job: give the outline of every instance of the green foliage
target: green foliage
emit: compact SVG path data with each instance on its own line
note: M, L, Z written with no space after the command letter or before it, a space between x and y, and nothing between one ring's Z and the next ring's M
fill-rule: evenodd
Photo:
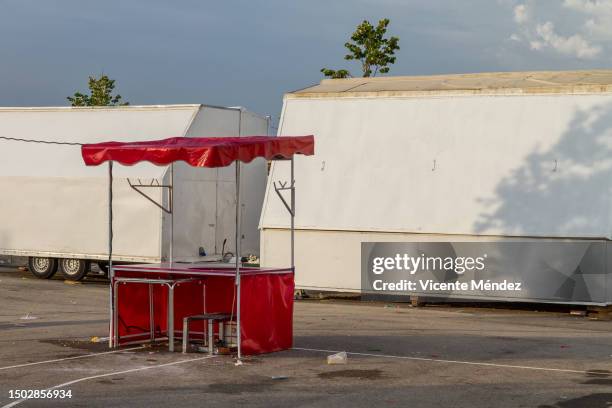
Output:
M107 75L101 75L98 79L94 76L89 76L88 86L90 91L90 95L88 95L77 92L71 97L67 97L67 99L71 104L71 106L122 106L129 105L129 102L123 102L120 95L113 96L112 93L115 87L115 80L111 80Z
M362 76L367 77L375 76L379 73L388 73L391 67L388 66L396 62L395 51L399 50L399 38L393 36L389 38L384 38L390 21L389 19L381 19L376 27L366 20L359 24L351 37L352 42L345 43L345 47L350 51L344 58L346 60L355 60L361 62ZM335 78L344 78L351 77L350 71L344 69L338 70L324 68L320 70L326 77Z
M350 78L351 76L350 72L347 70L343 69L339 70L335 70L324 68L320 70L324 75L324 76L335 79L342 78Z

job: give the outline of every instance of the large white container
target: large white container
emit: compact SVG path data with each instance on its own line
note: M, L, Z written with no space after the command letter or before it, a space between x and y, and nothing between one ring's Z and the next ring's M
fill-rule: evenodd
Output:
M17 256L106 260L108 255L108 166L86 167L81 159L80 147L0 140L0 254ZM144 163L130 167L114 165L114 261L157 262L169 259L171 240L173 244L172 254L175 261L194 261L221 255L225 241L225 253L234 249L235 186L234 167L218 169L193 168L183 163L162 167ZM0 108L0 136L28 139L90 143L112 140L119 141L150 140L177 136L204 137L268 134L268 119L239 108L227 108L199 105L169 105L165 106L137 106L102 108ZM265 188L266 162L260 159L244 167L241 195L242 207L243 254L259 252L258 221ZM137 184L174 184L174 203L173 216L167 214L130 187L127 178ZM141 189L154 200L168 206L168 190L160 188ZM200 256L200 246L206 251L207 258Z
M296 286L310 289L358 291L360 287L360 250L362 241L463 241L529 239L612 239L612 71L579 71L575 72L532 72L410 77L361 78L323 81L318 85L285 95L279 134L315 134L316 145L314 158L295 157L297 195L296 231ZM275 180L288 180L289 163L277 162L272 167L260 223L262 230L261 250L263 264L271 266L288 265L288 218L270 183Z

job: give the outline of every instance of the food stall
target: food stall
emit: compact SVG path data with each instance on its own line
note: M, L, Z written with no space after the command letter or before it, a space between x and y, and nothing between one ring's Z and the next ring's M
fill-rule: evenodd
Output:
M82 156L86 165L93 166L108 162L109 184L108 188L109 238L110 317L109 346L116 347L127 344L161 341L168 341L170 351L174 351L174 340L185 337L183 333L201 334L204 341L208 338L207 349L212 353L214 347L211 328L217 327L218 339L214 342L226 346L235 345L238 359L245 355L264 353L286 349L292 347L292 323L294 276L294 233L295 201L294 154L314 155L314 136L283 137L249 136L243 137L188 138L179 137L160 140L128 143L110 142L82 145ZM230 264L194 264L167 262L158 264L112 265L113 223L113 163L132 165L145 161L162 166L181 160L194 167L225 167L234 164L236 179L236 218L234 262ZM240 169L242 163L248 163L259 157L269 160L288 160L291 170L291 179L273 186L291 217L291 266L286 268L243 267L241 262L240 193ZM289 191L289 200L283 196L283 191ZM195 319L189 328L189 318Z

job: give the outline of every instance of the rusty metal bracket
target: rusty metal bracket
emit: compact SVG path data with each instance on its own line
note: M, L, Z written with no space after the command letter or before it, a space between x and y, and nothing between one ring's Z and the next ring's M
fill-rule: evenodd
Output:
M173 210L173 186L169 185L160 184L157 179L152 179L151 183L147 184L143 183L139 178L137 183L133 183L129 178L127 179L129 186L149 201L168 214L172 214ZM149 188L156 188L167 189L168 194L169 198L169 203L167 208L162 204L159 203L146 194L142 189L146 189Z
M295 184L293 180L289 186L289 182L283 182L279 181L278 183L280 187L278 187L275 180L273 183L274 189L280 199L291 216L295 215L291 205L289 205L281 193L281 191L289 190L293 192L295 189ZM293 198L293 193L292 196Z

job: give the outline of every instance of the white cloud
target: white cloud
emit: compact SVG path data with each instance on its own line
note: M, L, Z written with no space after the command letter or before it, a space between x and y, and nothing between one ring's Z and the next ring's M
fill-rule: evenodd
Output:
M530 48L533 50L539 51L540 50L545 46L542 42L538 41L530 41Z
M587 19L583 26L586 32L598 39L603 40L612 38L612 0L564 0L563 6L567 9L578 12L585 16Z
M555 32L554 24L548 20L548 22L536 25L536 32L546 46L550 47L562 54L569 55L573 55L579 58L586 59L594 58L600 54L602 50L600 46L592 45L579 34L575 34L568 37L561 36Z
M596 13L605 12L609 13L612 12L612 1L608 0L564 0L563 5L564 7L587 13Z
M533 0L528 0L524 3L519 4L514 7L514 20L517 25L518 31L512 35L529 44L531 50L540 52L551 50L561 55L573 57L580 59L593 59L599 57L603 54L603 47L600 43L612 43L612 0L566 0L551 9L551 3L546 3L547 9L541 6L545 3L540 3ZM577 13L579 18L584 18L584 22L576 28L575 23L567 25L567 17L575 17L575 15L566 16L565 26L571 34L561 34L556 28L556 20L564 9L566 13ZM538 15L545 15L547 19L538 19ZM559 22L565 22L559 18Z
M529 19L527 6L524 4L520 4L514 7L514 19L516 23L521 24L525 23Z

